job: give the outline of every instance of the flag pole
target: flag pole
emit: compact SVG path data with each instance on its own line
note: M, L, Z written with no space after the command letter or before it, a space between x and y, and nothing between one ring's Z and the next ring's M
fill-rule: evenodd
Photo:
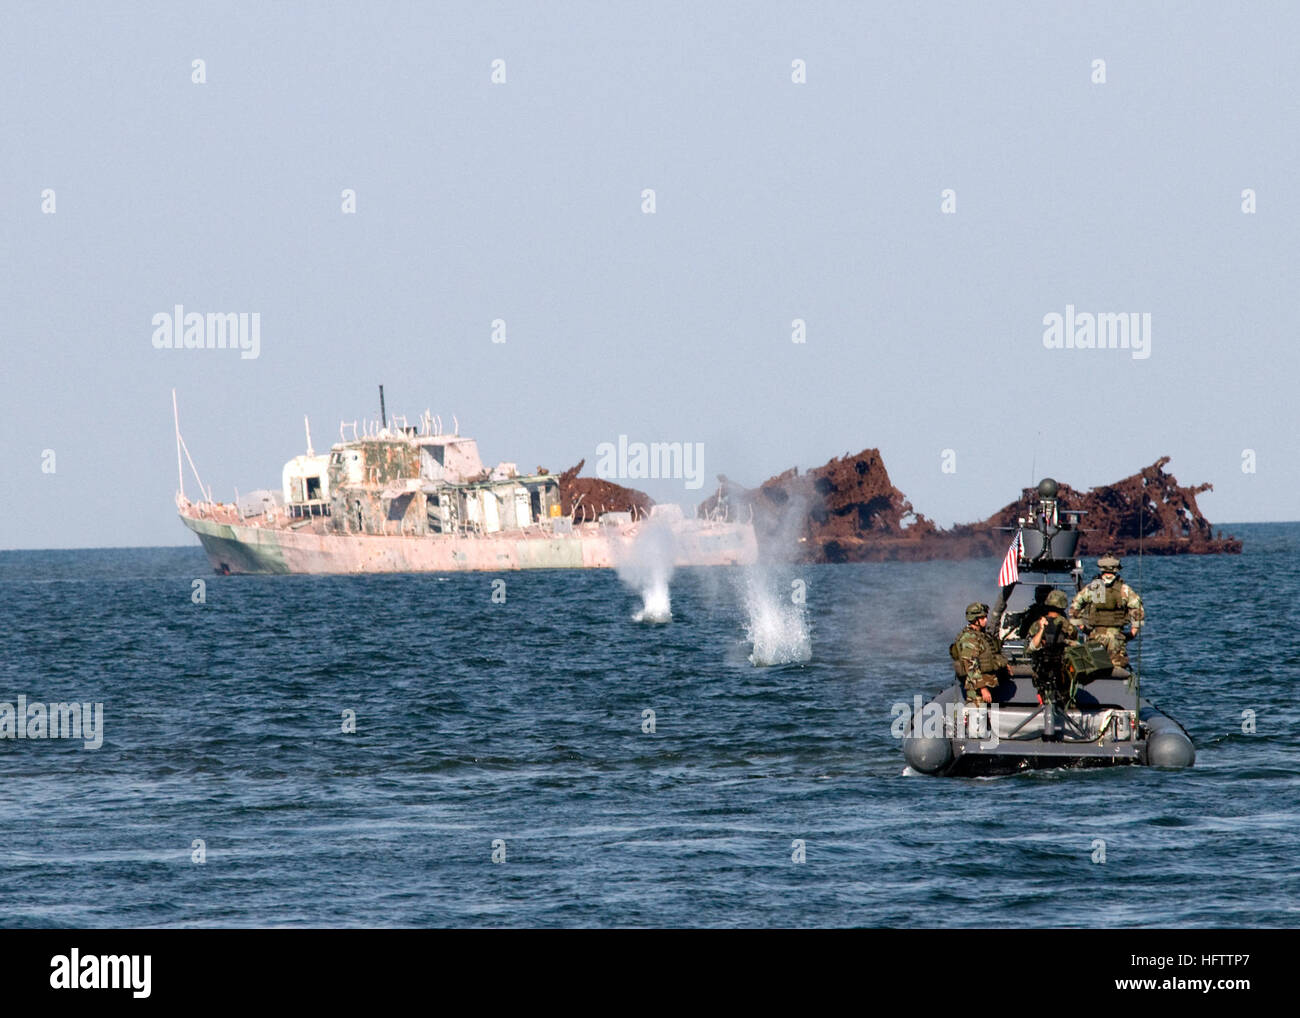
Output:
M1139 548L1138 581L1140 590L1143 584L1142 570L1143 560L1143 542L1145 497L1145 482L1140 495L1139 524ZM1138 649L1137 657L1138 661L1135 682L1135 696L1137 700L1138 720L1140 724L1140 685L1142 666L1142 632L1145 628L1145 624L1140 624L1137 635Z
M172 393L174 417L174 423L178 469L178 494L184 498L182 458L176 390L173 388Z

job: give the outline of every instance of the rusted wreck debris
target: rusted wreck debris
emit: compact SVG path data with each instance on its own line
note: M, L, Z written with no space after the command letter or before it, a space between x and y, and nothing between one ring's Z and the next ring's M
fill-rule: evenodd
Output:
M750 490L721 476L719 491L700 507L701 515L720 512L752 514L761 550L765 556L805 562L920 561L1002 555L1006 550L1009 532L998 527L1014 527L1032 489L984 521L941 529L914 509L902 492L892 485L878 449L867 449L855 456L844 456L801 475L793 468ZM1141 529L1143 553L1158 555L1240 553L1241 542L1233 537L1216 536L1197 506L1196 495L1213 488L1209 483L1185 488L1163 469L1170 457L1163 457L1150 466L1114 484L1079 492L1063 482L1060 487L1060 508L1085 510L1080 555L1095 556L1111 551L1121 555L1137 553Z
M579 521L593 521L606 512L631 512L634 519L647 515L654 504L654 500L641 491L621 486L602 479L578 476L585 464L585 459L558 476L559 492L563 514Z

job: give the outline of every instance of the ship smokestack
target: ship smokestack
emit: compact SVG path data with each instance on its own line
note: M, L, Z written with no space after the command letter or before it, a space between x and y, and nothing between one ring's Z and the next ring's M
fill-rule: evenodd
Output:
M379 393L381 413L381 426L386 429L387 425L386 420L386 410L385 406L383 384L379 385Z

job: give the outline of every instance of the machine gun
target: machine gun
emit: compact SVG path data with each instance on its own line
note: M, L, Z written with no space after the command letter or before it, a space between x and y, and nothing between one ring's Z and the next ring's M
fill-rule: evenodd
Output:
M1039 648L1030 654L1034 677L1033 681L1036 691L1045 703L1068 704L1073 698L1073 685L1065 671L1065 653L1069 644L1063 632L1065 619L1058 617L1046 617Z

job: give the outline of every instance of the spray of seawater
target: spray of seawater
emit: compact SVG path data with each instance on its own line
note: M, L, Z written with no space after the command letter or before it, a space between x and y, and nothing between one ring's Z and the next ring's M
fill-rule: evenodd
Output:
M654 624L669 623L672 619L670 585L676 557L675 537L669 522L650 518L632 541L617 544L615 567L621 580L641 594L643 607L632 616L633 621Z
M744 570L744 601L747 618L745 629L752 646L749 659L756 667L808 662L811 658L811 641L805 605L796 597L793 589L781 592L775 577L761 566Z

